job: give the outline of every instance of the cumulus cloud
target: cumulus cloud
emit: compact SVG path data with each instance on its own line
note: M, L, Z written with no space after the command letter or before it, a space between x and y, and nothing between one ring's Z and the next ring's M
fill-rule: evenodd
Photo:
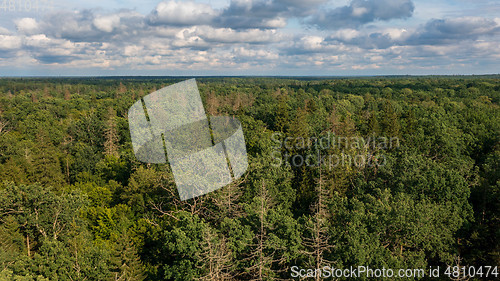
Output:
M288 18L306 16L312 14L319 5L327 2L327 0L314 0L310 1L290 0L232 0L227 8L223 9L219 17L215 18L215 24L222 27L229 27L237 29L252 28L258 28L271 29L280 28L286 26Z
M73 11L75 12L60 11L49 14L45 17L39 27L42 32L52 37L66 39L78 42L105 42L116 38L114 37L127 38L131 38L144 27L144 22L143 16L133 11L126 10L111 14L98 14L93 10Z
M195 29L194 33L201 38L208 42L225 43L270 43L278 41L283 38L279 33L274 30L249 29L240 31L229 28L214 28L206 26L202 26Z
M68 40L50 38L43 34L37 34L25 38L24 43L25 48L31 51L33 57L42 63L47 64L64 63L69 62L76 58L78 54L82 52L82 48L88 44L82 44L74 43Z
M21 37L14 34L14 35L9 31L7 29L3 28L0 27L0 61L5 58L15 57L17 54L22 48L23 44L22 39Z
M108 33L111 32L120 25L120 16L115 14L114 15L100 16L93 19L93 24L98 30L103 31Z
M395 46L420 45L455 45L468 40L477 40L481 38L490 37L500 34L500 24L494 20L477 17L462 17L464 18L444 19L436 19L428 21L427 23L410 31L403 29L390 28L379 32L366 33L351 29L345 29L336 31L326 38L326 41L352 45L366 49L383 49Z
M494 20L478 17L460 17L462 18L444 19L435 19L428 22L410 37L405 43L414 45L431 44L446 44L453 43L464 40L475 40L482 36L491 36L500 34L500 24Z
M129 10L105 11L98 9L74 11L57 11L38 17L13 18L11 30L0 27L0 66L5 66L7 62L26 62L42 65L50 64L53 69L94 67L101 69L126 69L132 71L139 69L221 69L229 71L250 69L270 72L273 66L301 71L311 69L347 69L352 70L420 67L424 69L438 64L429 58L439 58L439 65L448 67L456 60L463 64L472 63L498 61L500 57L498 49L500 18L464 17L430 20L419 25L413 21L388 28L388 24L380 24L376 22L412 16L414 8L411 0L353 0L348 6L327 9L329 3L325 0L304 1L300 0L231 0L226 7L215 9L209 5L191 1L183 2L178 0L160 2L148 15ZM283 29L293 17L293 25ZM308 28L311 24L320 28ZM303 22L306 26L300 29Z
M295 38L293 44L284 47L282 53L288 55L299 55L304 54L323 53L332 51L332 46L327 43L323 37L319 36L314 36L309 35L305 36L299 36Z
M233 0L230 4L221 14L216 20L219 25L224 27L239 28L273 28L282 27L287 24L280 15L283 11L275 1L264 1L242 0Z
M23 18L15 21L17 30L21 33L28 34L28 35L35 34L39 31L39 25L35 19L33 18Z
M273 51L269 50L257 49L257 50L249 48L241 47L236 47L238 48L233 48L232 53L233 57L239 59L243 59L246 61L250 58L254 59L270 61L268 60L274 60L279 58L279 55Z
M20 48L22 44L21 45L22 42L20 38L16 36L10 35L0 35L0 50L4 51L9 50L14 50Z
M331 29L354 28L376 21L387 21L392 19L407 18L412 16L414 9L414 3L410 0L353 0L349 6L344 6L329 10L322 10L313 15L307 22L321 29Z
M153 25L162 25L160 24L183 26L188 26L210 24L217 15L218 14L210 5L188 1L190 2L165 1L158 4L157 6L148 17L148 22Z
M287 18L296 17L302 17L312 14L319 5L327 2L329 0L313 0L309 1L291 0L231 0L228 6L219 10L213 9L209 4L197 3L191 1L185 2L171 0L159 3L155 9L147 16L147 22L151 25L187 26L208 25L215 27L220 27L236 29L250 29L254 28L271 29L281 28L287 25Z
M395 29L390 29L382 30L379 32L367 33L358 31L353 29L347 29L339 30L328 36L325 40L331 44L340 43L356 46L360 48L367 49L385 49L397 44L406 37L410 34L404 29Z
M0 35L10 35L11 33L9 30L0 26Z

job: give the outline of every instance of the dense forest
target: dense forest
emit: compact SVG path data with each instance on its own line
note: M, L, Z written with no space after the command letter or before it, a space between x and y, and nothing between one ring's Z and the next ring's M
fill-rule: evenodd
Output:
M132 147L127 116L129 107L142 97L156 90L186 79L162 77L53 78L0 78L0 280L292 280L290 267L319 268L328 265L338 268L362 265L374 268L428 268L432 266L500 266L500 109L500 76L454 77L430 77L317 78L198 78L197 83L208 115L236 116L242 124L247 148L249 167L243 177L229 185L209 194L185 201L180 201L169 164L144 164L136 160ZM338 145L319 145L318 139L337 139ZM302 159L308 155L321 155L306 163ZM336 161L316 161L334 154Z

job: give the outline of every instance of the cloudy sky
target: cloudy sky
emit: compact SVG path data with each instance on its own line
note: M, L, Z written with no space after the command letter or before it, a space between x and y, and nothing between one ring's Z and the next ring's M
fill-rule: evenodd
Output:
M0 0L0 76L49 75L188 75L338 75L475 74L500 73L500 0L267 0L222 0L176 1L92 0L79 1L61 0Z

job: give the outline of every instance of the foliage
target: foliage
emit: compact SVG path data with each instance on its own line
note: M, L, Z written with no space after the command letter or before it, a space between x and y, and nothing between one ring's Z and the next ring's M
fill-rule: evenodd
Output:
M241 179L213 193L183 202L179 200L169 165L139 163L134 157L127 122L128 108L143 95L182 79L157 77L125 78L0 78L0 280L270 280L289 279L292 264L313 269L329 264L338 268L361 265L377 268L422 268L455 264L480 266L500 264L500 177L500 78L496 76L458 77L327 78L202 78L196 79L208 114L237 116L242 123L248 152L249 169ZM297 165L283 155L364 155L378 165L354 164L338 165ZM369 145L324 147L302 143L306 140L319 139L327 136L354 138L398 138L397 146L383 147ZM286 147L283 143L287 137L293 137Z

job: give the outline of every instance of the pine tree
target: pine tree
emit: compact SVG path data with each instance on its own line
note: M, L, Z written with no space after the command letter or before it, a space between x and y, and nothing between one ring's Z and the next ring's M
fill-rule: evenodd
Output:
M297 114L294 121L290 127L289 129L290 135L291 136L295 139L302 139L306 140L309 138L310 134L310 127L308 123L308 118L309 116L306 109L305 108L302 108L298 109ZM300 144L296 143L292 144L296 146L301 146Z
M115 93L115 99L121 98L120 97L121 95L127 92L127 88L124 86L122 82L119 83L119 87L118 89Z
M395 110L393 105L389 102L391 101L386 101L383 107L383 116L381 124L382 126L383 131L387 137L397 137L399 134L400 127L399 120L398 116Z
M330 263L325 257L327 254L333 247L330 243L329 230L329 225L330 213L328 209L328 202L330 202L330 190L325 188L323 175L321 166L319 169L319 178L316 186L317 200L312 206L313 214L306 222L303 240L303 244L306 249L302 252L309 257L307 263L310 268L314 268L319 270ZM318 274L314 279L319 281L322 277Z
M379 128L379 124L375 112L371 112L370 115L368 123L368 133L372 135L378 135L380 131Z
M241 197L243 193L240 185L245 182L245 178L241 178L236 180L224 187L219 190L212 196L212 200L213 200L218 209L218 216L222 218L227 217L235 218L242 216L242 212L241 207L238 203L239 198Z
M233 112L237 112L242 106L243 101L242 97L242 93L235 93L233 92L230 97L232 106L232 110Z
M356 134L356 126L354 122L350 116L351 115L348 111L345 115L340 115L335 109L330 115L328 119L328 121L330 124L330 130L335 134L342 137L350 137Z
M8 132L7 127L7 125L10 123L7 121L3 121L5 120L0 119L0 137L3 134ZM0 113L1 115L1 110Z
M73 142L73 138L71 135L67 135L64 139L61 145L64 151L64 157L63 164L67 183L70 183L70 163L73 162L73 158L71 154L69 153L69 149L71 145Z
M106 139L104 146L105 150L105 154L110 156L119 157L118 148L118 139L119 141L118 133L116 127L116 113L114 109L110 107L108 110L108 122L107 120L104 134L105 132L105 141Z
M34 149L30 163L31 165L31 182L38 182L44 185L53 186L62 186L65 181L62 172L59 156L59 152L55 146L51 142L44 131L41 130L37 136L38 145Z
M10 263L16 260L17 258L23 251L22 251L24 243L22 234L19 231L19 224L13 216L9 216L2 218L2 224L0 224L0 269L4 268Z
M200 260L203 261L201 268L204 273L199 279L200 280L212 281L217 280L232 280L233 275L231 271L234 263L231 258L231 253L226 244L226 240L224 237L220 237L211 227L205 227L203 235L203 239L201 242L201 251L197 255Z
M411 107L408 111L407 116L405 132L408 134L414 134L418 125L418 122L414 112L412 108Z
M276 113L276 129L281 132L285 133L287 132L290 125L290 118L289 113L291 109L289 106L287 101L288 99L286 95L279 95L278 97L279 101Z
M34 92L32 92L31 95L31 101L34 103L38 103L38 98L36 93Z
M208 114L211 115L215 115L218 113L218 109L220 105L219 102L218 98L213 91L210 91L206 97L206 109Z
M46 85L43 90L43 97L46 98L50 98L51 96L49 90L49 89Z
M71 98L71 94L68 88L65 88L64 93L64 100L69 101Z
M262 181L260 193L258 200L258 220L259 226L258 232L256 238L256 247L253 252L252 255L256 263L248 269L254 274L252 280L265 280L272 272L270 268L272 264L272 257L266 255L266 242L268 238L267 235L267 224L266 220L267 214L271 205L272 200L268 194L264 181Z
M144 269L139 257L136 249L132 241L127 232L125 232L121 238L117 242L113 251L113 254L110 260L111 266L111 276L110 280L119 281L141 281L145 279Z

